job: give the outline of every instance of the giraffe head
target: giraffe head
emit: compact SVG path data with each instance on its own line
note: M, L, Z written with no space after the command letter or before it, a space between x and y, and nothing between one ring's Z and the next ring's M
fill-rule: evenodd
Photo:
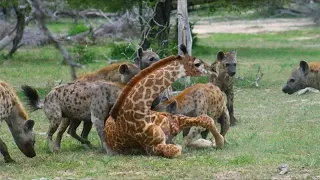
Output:
M181 64L180 69L182 71L181 73L181 77L186 76L201 76L205 75L212 74L212 72L210 66L211 65L209 65L198 58L194 57L189 55L187 49L185 45L181 44L180 47L180 48L184 55L180 56L180 60L179 60Z

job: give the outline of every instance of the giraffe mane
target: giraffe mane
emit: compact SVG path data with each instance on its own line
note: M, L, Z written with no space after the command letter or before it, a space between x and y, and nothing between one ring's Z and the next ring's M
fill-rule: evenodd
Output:
M118 98L112 109L110 114L113 119L116 119L118 115L118 113L121 107L125 101L128 95L132 90L134 86L147 76L152 73L156 70L176 60L181 58L181 56L176 56L172 55L172 56L167 57L153 64L147 68L141 71L136 75L128 82Z

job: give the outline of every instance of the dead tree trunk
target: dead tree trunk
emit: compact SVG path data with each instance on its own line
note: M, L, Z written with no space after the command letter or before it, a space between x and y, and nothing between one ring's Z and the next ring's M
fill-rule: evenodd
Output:
M76 73L75 68L78 67L82 67L82 65L75 62L73 58L68 52L61 44L53 35L47 27L45 23L45 16L44 9L40 1L38 0L28 0L29 3L32 8L35 12L35 17L38 23L39 28L49 39L54 45L61 53L63 56L65 61L70 65L71 73L71 77L73 80L76 79Z
M155 9L154 16L149 23L149 28L143 34L141 45L144 50L150 48L151 42L153 38L158 44L160 48L161 47L166 50L168 47L168 40L170 20L170 15L172 4L172 0L163 0L158 2Z
M191 31L189 23L188 14L188 7L187 0L179 0L177 6L178 25L178 45L182 44L186 45L188 52L191 56L192 52L192 38ZM183 79L186 87L189 83L190 85L190 77L187 77ZM178 47L178 53L179 55L183 55L183 52Z
M16 34L13 40L13 45L11 49L6 57L7 59L8 57L10 58L16 51L19 47L19 43L21 42L24 32L25 24L25 20L24 9L20 8L14 7L15 13L16 11L17 21L15 29Z

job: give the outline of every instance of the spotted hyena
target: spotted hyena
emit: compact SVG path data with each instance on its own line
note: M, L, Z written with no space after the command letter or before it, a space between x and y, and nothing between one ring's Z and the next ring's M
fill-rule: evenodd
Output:
M141 48L139 48L137 54L137 56L134 61L135 61L135 64L142 70L148 67L153 63L159 61L160 59L157 53L156 53L151 50L143 51L143 49Z
M122 91L123 85L118 83L102 81L88 82L82 82L80 81L66 84L53 88L42 103L36 90L29 86L23 86L22 88L24 93L28 100L28 103L32 110L42 109L49 121L50 125L47 134L47 139L51 152L59 151L61 142L62 136L69 124L69 121L91 121L94 125L101 141L102 148L105 148L104 133L104 123L114 102ZM81 143L90 145L91 143L87 139L80 137L74 132L70 135L81 142ZM59 127L55 143L53 143L52 137L58 128Z
M102 68L94 72L85 74L76 79L75 81L92 82L100 80L102 80L121 83L123 85L130 81L140 70L138 66L132 63L126 62L117 62L119 63L114 63L112 64ZM83 129L81 135L82 138L87 139L90 131L92 127L92 122L90 121L82 121L83 123ZM74 136L78 137L78 135L75 135L77 129L81 123L81 121L72 121L71 119L69 128L67 132L71 135Z
M236 64L237 66L236 51L234 50L230 52L221 52L223 51L218 52L217 56L217 60L211 65L212 69L215 73L210 76L209 77L209 81L217 86L226 94L227 98L227 106L230 116L230 124L233 125L235 124L237 120L234 116L234 111L233 107L234 101L234 77L236 73Z
M319 92L320 88L320 62L311 62L309 63L305 61L300 61L300 62L299 66L293 69L290 76L287 81L286 85L281 90L285 93L292 94L296 92L298 92L298 94L302 94L308 91L317 92Z
M34 121L28 119L27 115L22 105L13 88L8 84L0 80L0 124L4 120L7 124L15 142L20 150L28 157L32 158L37 155L34 148L35 140L35 136L33 131ZM14 160L10 156L6 144L0 139L0 152L4 157L5 163L14 162Z
M164 111L173 114L180 114L192 117L196 117L201 115L206 114L210 115L216 121L221 124L221 130L220 134L225 137L230 125L229 113L225 102L223 94L219 88L211 83L205 84L196 84L186 89L180 93L176 96L169 99L156 106L153 110L162 112ZM211 141L205 140L207 137L209 131L200 127L194 127L190 128L186 128L183 130L184 144L185 146L208 147L212 147ZM200 133L203 139L195 141L191 141ZM172 143L170 138L168 143Z

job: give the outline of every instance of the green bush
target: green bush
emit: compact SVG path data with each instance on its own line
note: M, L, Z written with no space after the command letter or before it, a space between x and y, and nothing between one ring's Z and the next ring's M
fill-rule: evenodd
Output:
M113 43L111 44L110 45L110 55L112 59L123 59L130 60L134 59L136 53L136 49L134 45L130 43Z
M68 35L70 36L78 34L84 32L88 31L90 29L84 24L75 24L71 26L68 30Z
M75 56L75 61L82 64L92 63L96 57L96 53L88 49L86 45L77 44L71 49L71 53L72 51L74 58Z

